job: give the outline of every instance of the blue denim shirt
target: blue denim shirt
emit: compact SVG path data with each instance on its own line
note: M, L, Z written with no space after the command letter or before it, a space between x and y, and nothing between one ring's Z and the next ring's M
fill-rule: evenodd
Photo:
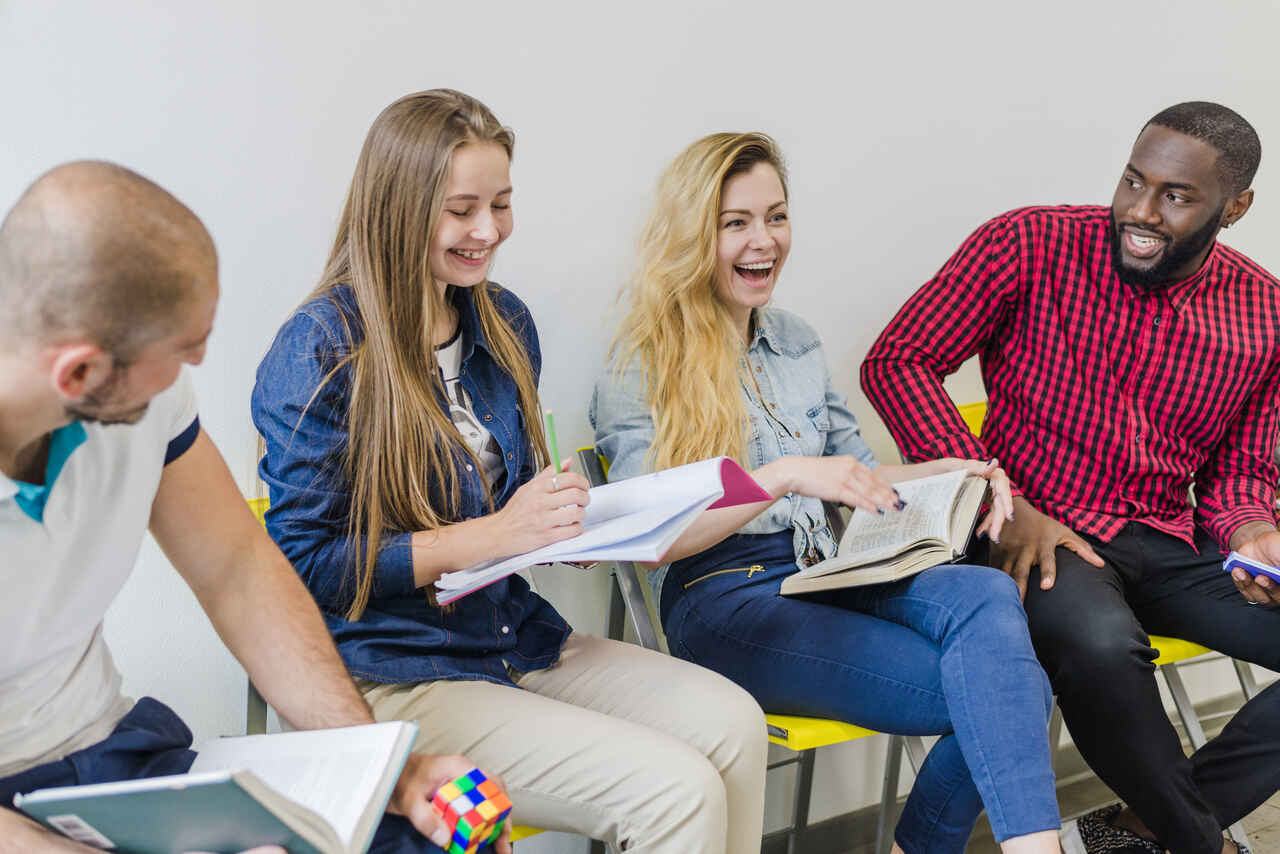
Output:
M345 469L351 365L342 366L318 395L314 394L325 376L363 340L363 327L352 290L341 287L302 306L283 326L259 367L252 397L252 419L267 443L259 474L269 488L271 505L266 517L267 530L297 570L318 603L342 657L353 675L375 681L405 683L445 679L479 679L511 685L508 667L525 672L552 666L571 629L552 606L533 592L522 578L514 575L463 598L446 610L432 606L414 581L409 532L387 532L377 557L370 603L359 622L344 618L354 584L353 549L361 544L346 535L351 496ZM533 475L534 465L514 380L498 367L487 346L469 289L452 291L463 338L462 381L476 412L496 439L505 457L506 476L493 497L500 508ZM523 341L537 376L541 361L537 331L526 306L511 292L489 284L496 304ZM461 520L485 514L483 472L461 470Z
M745 355L746 367L755 378L760 391L744 379L739 385L746 401L750 425L745 464L752 470L787 455L821 456L847 454L871 467L877 464L847 404L847 398L834 389L818 335L811 326L796 315L773 306L754 311L754 334ZM645 369L633 358L621 375L610 365L597 382L590 410L597 450L610 460L609 480L620 480L647 472L647 455L654 438L653 416L648 402ZM767 534L792 530L797 566L835 554L836 544L819 499L790 494L780 499L740 530L743 534ZM658 591L668 569L664 565L655 572L652 585Z

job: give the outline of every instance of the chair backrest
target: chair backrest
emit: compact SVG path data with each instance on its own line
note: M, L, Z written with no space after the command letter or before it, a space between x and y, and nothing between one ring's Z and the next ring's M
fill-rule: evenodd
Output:
M646 594L650 587L643 578L640 568L632 561L614 561L613 573L626 613L640 645L648 649L666 652L666 645L658 621L655 617L656 609L652 607ZM577 455L584 474L593 487L607 483L604 462L593 447L578 448Z

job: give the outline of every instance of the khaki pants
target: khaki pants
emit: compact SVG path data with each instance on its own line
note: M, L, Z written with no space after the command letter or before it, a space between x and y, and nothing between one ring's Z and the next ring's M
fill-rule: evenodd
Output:
M378 720L412 720L420 725L415 751L465 754L483 770L503 776L514 806L513 817L518 824L582 834L636 854L752 854L761 848L767 739L762 711L747 693L724 677L689 663L628 644L576 633L570 636L555 667L521 675L518 689L482 681L440 681L402 685L356 681Z

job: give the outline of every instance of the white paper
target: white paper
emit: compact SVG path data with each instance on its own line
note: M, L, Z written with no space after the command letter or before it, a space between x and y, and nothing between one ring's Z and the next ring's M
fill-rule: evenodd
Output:
M576 537L530 552L442 575L435 583L442 604L457 598L457 591L472 591L525 567L543 563L621 559L647 561L658 560L676 536L670 536L674 524L684 523L676 535L684 529L696 514L723 496L724 488L721 479L722 458L711 459L592 488L583 521L583 532Z

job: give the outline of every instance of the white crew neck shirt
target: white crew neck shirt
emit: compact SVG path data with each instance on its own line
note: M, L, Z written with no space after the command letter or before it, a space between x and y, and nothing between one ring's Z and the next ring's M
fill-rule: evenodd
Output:
M437 347L435 351L445 387L451 415L455 427L480 462L487 481L492 489L497 487L499 478L504 476L506 470L502 451L496 440L475 414L471 400L460 380L462 353L462 336L460 328L450 341Z
M198 430L196 398L185 368L173 386L153 399L141 421L133 425L83 424L87 439L70 454L49 491L41 522L29 517L17 504L18 483L0 473L0 643L0 778L58 758L104 739L133 704L120 693L120 677L103 637L103 615L133 570L165 464L189 448Z

